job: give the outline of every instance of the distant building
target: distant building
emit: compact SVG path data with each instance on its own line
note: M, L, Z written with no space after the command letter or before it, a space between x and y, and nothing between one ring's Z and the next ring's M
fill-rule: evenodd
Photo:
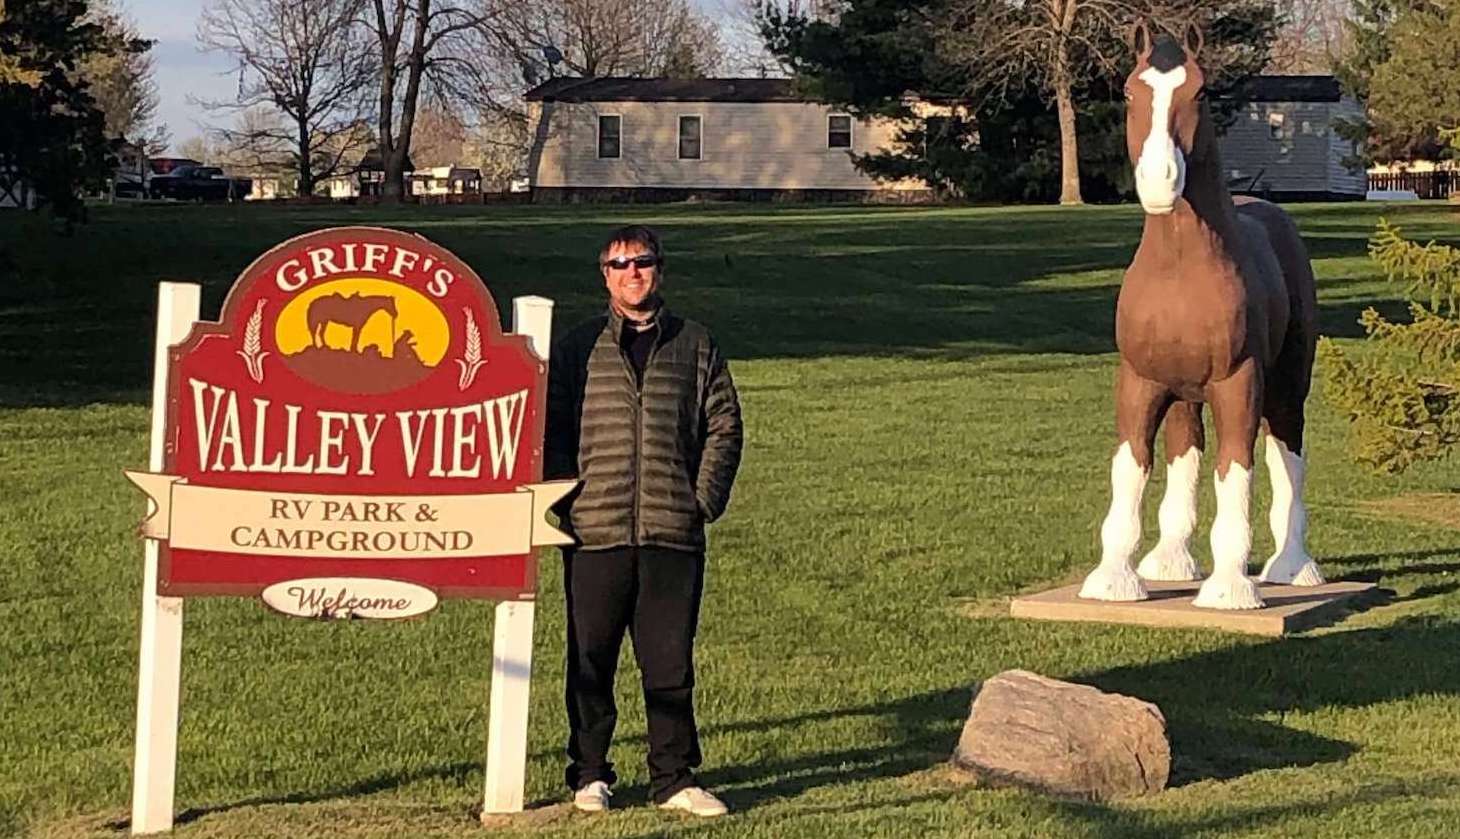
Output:
M148 180L151 174L148 164L148 158L144 146L121 139L115 145L116 164L113 171L112 188L114 197L139 198L145 197Z
M822 200L908 201L931 198L931 191L920 180L877 181L855 168L852 157L888 148L896 138L898 124L888 120L864 120L796 93L788 79L698 79L556 78L526 93L533 141L528 170L534 201L617 200L672 200L694 197L742 199L779 198Z
M475 168L452 166L433 167L419 171L413 171L408 176L409 194L417 196L478 195L482 193L482 172Z
M1333 200L1364 199L1367 189L1367 175L1361 170L1355 172L1345 167L1343 159L1354 154L1353 145L1333 131L1335 120L1362 118L1364 109L1353 99L1344 95L1334 76L1257 76L1249 80L1244 92L1248 101L1218 143L1231 191L1285 200Z
M251 191L244 199L249 201L274 200L284 196L284 181L279 175L271 173L258 171L244 173L251 179L252 185Z
M322 191L326 197L338 200L358 198L361 193L361 179L358 174L340 174L324 179L317 187L317 192ZM378 171L376 175L382 175Z
M356 183L353 196L337 195L335 186L331 184L330 197L354 197L359 196L378 197L382 194L384 181L384 170L383 159L380 148L376 146L367 151L355 168ZM414 171L414 163L407 154L403 169L405 174Z
M0 209L34 209L36 202L36 195L29 183L12 168L0 167Z

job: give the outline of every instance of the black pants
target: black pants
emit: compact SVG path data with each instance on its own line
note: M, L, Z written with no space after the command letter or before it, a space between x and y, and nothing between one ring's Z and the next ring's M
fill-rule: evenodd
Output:
M661 803L685 787L697 785L692 771L702 761L693 709L693 644L703 586L704 555L646 547L593 551L564 551L565 590L567 597L567 663L566 700L570 729L566 783L575 790L597 780L613 784L617 779L607 755L618 717L612 689L625 629L631 633L635 655L641 673L647 720L652 800Z

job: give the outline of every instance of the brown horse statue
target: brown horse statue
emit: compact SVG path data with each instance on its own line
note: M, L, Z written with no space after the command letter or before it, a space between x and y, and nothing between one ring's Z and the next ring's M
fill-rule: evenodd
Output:
M395 298L387 295L343 295L337 293L322 296L310 302L307 312L307 320L314 347L324 347L324 330L331 323L352 329L351 352L359 352L359 335L366 323L376 314L383 311L390 315L393 324L397 314Z
M1249 508L1255 444L1260 425L1266 429L1265 457L1272 488L1271 526L1276 548L1258 578L1263 582L1311 586L1325 581L1305 547L1306 511L1302 500L1304 411L1315 351L1315 283L1305 248L1290 216L1271 203L1245 198L1233 199L1225 184L1212 118L1203 99L1204 74L1197 61L1202 36L1190 27L1182 42L1167 35L1155 36L1140 22L1131 36L1137 62L1125 83L1128 149L1145 218L1142 238L1119 292L1115 330L1120 359L1115 388L1118 443L1111 470L1112 502L1101 529L1102 559L1084 581L1080 597L1112 601L1142 600L1148 596L1142 580L1198 580L1202 576L1186 545L1195 527L1198 466L1204 444L1202 407L1210 404L1217 441L1215 471L1217 510L1210 537L1214 571L1201 585L1193 605L1217 609L1252 609L1264 605L1257 584L1247 576L1251 539ZM1152 465L1155 432L1163 421L1168 484L1159 511L1160 540L1133 571L1130 560L1141 539L1141 499Z

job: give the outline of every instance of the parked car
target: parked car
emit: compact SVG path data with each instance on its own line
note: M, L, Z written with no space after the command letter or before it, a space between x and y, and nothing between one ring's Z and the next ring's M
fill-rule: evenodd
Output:
M230 178L225 176L221 168L211 166L181 165L164 175L154 175L148 182L148 195L153 198L169 198L179 200L243 200L252 191L252 180L248 178Z

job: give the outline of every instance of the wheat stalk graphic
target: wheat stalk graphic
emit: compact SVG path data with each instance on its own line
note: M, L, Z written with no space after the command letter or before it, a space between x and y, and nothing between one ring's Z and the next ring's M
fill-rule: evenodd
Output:
M482 359L480 334L472 313L470 309L463 308L466 318L466 344L464 358L455 360L462 370L459 381L459 389L464 391L471 385L478 371L486 362Z
M256 382L262 383L264 376L262 362L269 352L261 352L261 339L262 311L265 305L266 300L260 300L246 326L243 342L243 349L236 351L244 360L250 377Z

